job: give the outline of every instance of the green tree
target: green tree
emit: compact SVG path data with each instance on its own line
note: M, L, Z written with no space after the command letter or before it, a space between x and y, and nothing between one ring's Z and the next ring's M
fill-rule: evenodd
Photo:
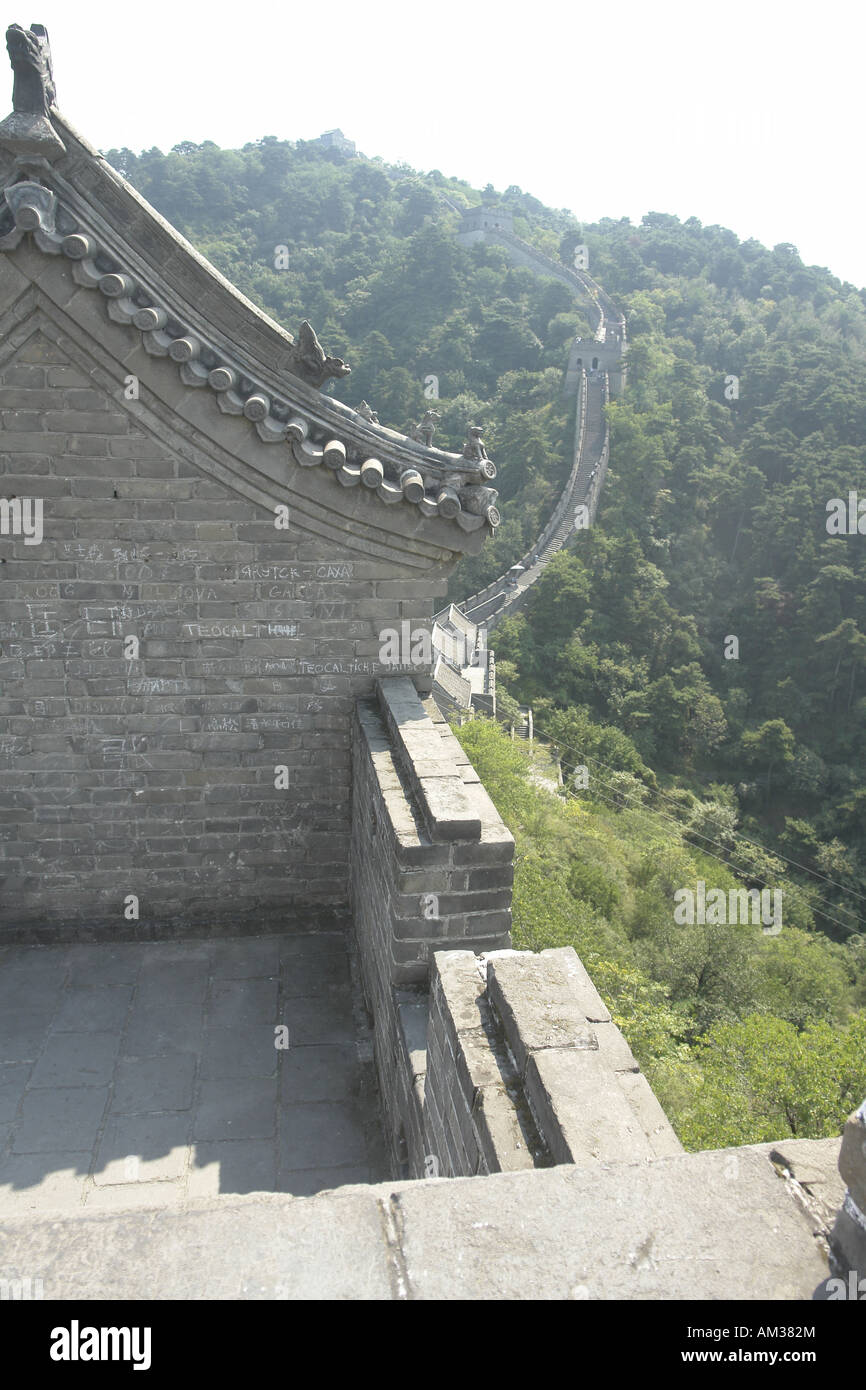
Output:
M769 795L772 771L774 767L792 762L794 757L795 738L793 733L782 719L765 721L757 730L745 732L740 741L741 752L747 764L765 767L767 771L767 790Z

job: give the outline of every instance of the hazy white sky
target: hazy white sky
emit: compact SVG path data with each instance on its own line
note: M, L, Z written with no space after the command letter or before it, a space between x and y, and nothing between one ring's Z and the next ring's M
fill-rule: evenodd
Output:
M40 0L36 12L7 13L7 23L37 20L49 28L60 109L95 146L168 149L183 139L235 147L265 135L305 140L338 126L367 154L503 189L511 183L584 220L628 216L636 223L649 209L720 224L770 245L792 241L808 264L827 266L839 277L866 286L866 238L863 231L864 6L860 0L621 0L605 5L434 0L412 5L391 0L323 0L302 4L240 4L90 0L84 11L65 0Z

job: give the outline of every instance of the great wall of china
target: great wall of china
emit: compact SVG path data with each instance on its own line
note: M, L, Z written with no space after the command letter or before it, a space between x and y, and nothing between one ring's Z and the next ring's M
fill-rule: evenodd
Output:
M38 25L9 40L19 54L13 114L0 124L0 409L4 532L2 539L0 1030L5 1081L0 1139L0 1281L38 1280L46 1299L813 1299L866 1275L866 1104L849 1117L843 1136L686 1154L630 1048L573 949L512 950L513 838L434 700L430 660L397 672L381 659L382 630L427 623L461 555L478 552L497 517L488 472L380 426L321 394L323 380L344 370L306 327L296 340L231 287L108 163L57 110L45 31ZM601 462L606 379L585 380L579 365L580 455L562 511L590 495L586 467ZM22 528L22 498L45 509L39 537Z
M604 410L612 395L620 395L626 380L625 354L627 350L626 321L601 287L585 272L557 263L513 233L507 211L481 207L466 212L457 242L468 246L480 241L501 246L512 261L566 285L578 301L588 302L598 317L592 341L575 340L571 345L564 383L565 394L576 395L573 464L553 513L536 541L510 570L456 606L476 624L492 630L500 619L517 611L551 559L575 531L576 508L583 507L581 525L593 524L607 469L610 437Z

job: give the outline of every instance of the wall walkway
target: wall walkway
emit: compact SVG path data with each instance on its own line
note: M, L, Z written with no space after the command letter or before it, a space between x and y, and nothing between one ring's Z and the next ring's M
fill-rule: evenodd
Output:
M598 318L592 343L577 338L571 346L564 390L576 393L573 465L558 501L542 533L517 564L524 570L515 581L507 572L457 605L472 620L491 629L504 617L513 615L522 605L531 587L536 583L555 554L566 544L576 528L578 505L586 508L579 521L582 526L593 524L607 470L609 453L609 433L603 410L611 398L611 375L615 364L617 387L622 385L623 369L619 364L626 347L626 322L606 293L588 274L562 265L503 228L472 233L473 240L481 239L503 246L513 261L566 285L582 301L589 299ZM600 362L598 369L587 368L587 360Z

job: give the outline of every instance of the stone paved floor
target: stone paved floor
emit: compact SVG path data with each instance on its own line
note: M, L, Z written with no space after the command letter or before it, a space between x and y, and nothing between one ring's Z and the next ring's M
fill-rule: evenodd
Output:
M187 1198L275 1190L301 1195L345 1184L387 1180L373 1065L363 1012L354 1006L346 939L337 932L305 936L37 947L8 946L0 950L0 1212L179 1204ZM277 1048L275 1029L288 1028L288 1048Z

